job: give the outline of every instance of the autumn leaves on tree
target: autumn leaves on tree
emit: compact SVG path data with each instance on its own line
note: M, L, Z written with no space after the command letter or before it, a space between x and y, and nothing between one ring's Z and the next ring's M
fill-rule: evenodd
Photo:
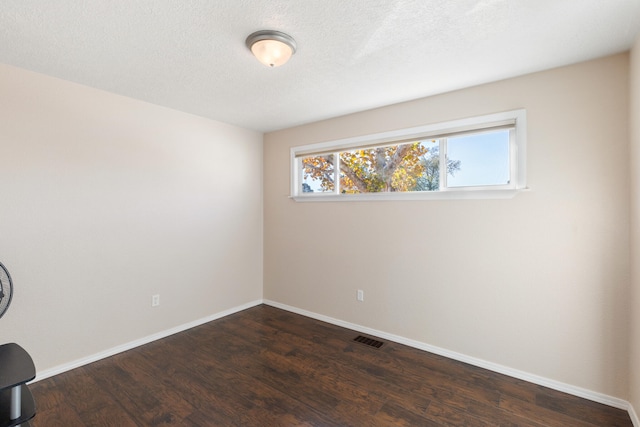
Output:
M398 192L419 191L437 191L439 187L440 165L439 152L437 143L428 148L420 141L410 143L340 152L339 160L340 193ZM303 175L305 179L310 178L320 184L321 191L335 191L334 175L336 154L319 155L302 158ZM453 175L460 167L460 161L447 160L447 173ZM308 184L305 191L312 191Z

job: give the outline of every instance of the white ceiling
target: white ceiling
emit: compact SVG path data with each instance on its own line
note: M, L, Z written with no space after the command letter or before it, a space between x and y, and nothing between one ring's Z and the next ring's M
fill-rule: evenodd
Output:
M0 5L0 62L176 109L260 131L274 130L600 57L630 49L640 28L640 0L54 0L1 0ZM276 29L294 36L299 50L286 65L271 70L254 59L244 43L248 34L260 29Z

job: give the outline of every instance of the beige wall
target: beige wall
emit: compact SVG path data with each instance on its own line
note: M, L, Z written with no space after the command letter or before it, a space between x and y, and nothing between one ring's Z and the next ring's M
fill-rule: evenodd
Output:
M631 52L630 83L631 91L630 124L631 136L630 140L631 180L631 271L630 320L630 350L629 354L630 364L630 387L629 400L636 412L640 411L640 39Z
M9 311L0 321L0 342L18 342L32 354L39 372L262 298L262 134L13 68L0 65L0 260L9 268L15 283L15 296ZM151 308L151 294L161 294L161 307Z
M629 272L628 62L626 53L616 56L267 134L265 138L265 182L264 186L265 256L264 295L266 299L400 336L618 398L627 398L628 355L627 301ZM508 200L321 203L297 203L289 199L289 147L509 110L524 107L528 114L528 183L532 190ZM365 303L356 302L356 288L365 290Z

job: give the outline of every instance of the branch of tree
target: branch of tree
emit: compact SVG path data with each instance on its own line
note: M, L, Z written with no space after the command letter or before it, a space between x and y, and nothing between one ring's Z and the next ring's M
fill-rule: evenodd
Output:
M340 162L340 171L351 180L359 191L363 193L368 191L366 181L357 176L353 170L345 166L344 162ZM325 160L331 164L335 167L333 162L333 158Z

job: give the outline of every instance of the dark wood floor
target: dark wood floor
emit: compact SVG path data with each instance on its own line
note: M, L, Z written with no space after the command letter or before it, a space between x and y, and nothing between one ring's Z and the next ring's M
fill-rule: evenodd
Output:
M34 427L116 426L403 426L633 426L626 412L391 342L377 349L353 342L356 332L266 306L259 306L33 384L38 411L33 423Z

